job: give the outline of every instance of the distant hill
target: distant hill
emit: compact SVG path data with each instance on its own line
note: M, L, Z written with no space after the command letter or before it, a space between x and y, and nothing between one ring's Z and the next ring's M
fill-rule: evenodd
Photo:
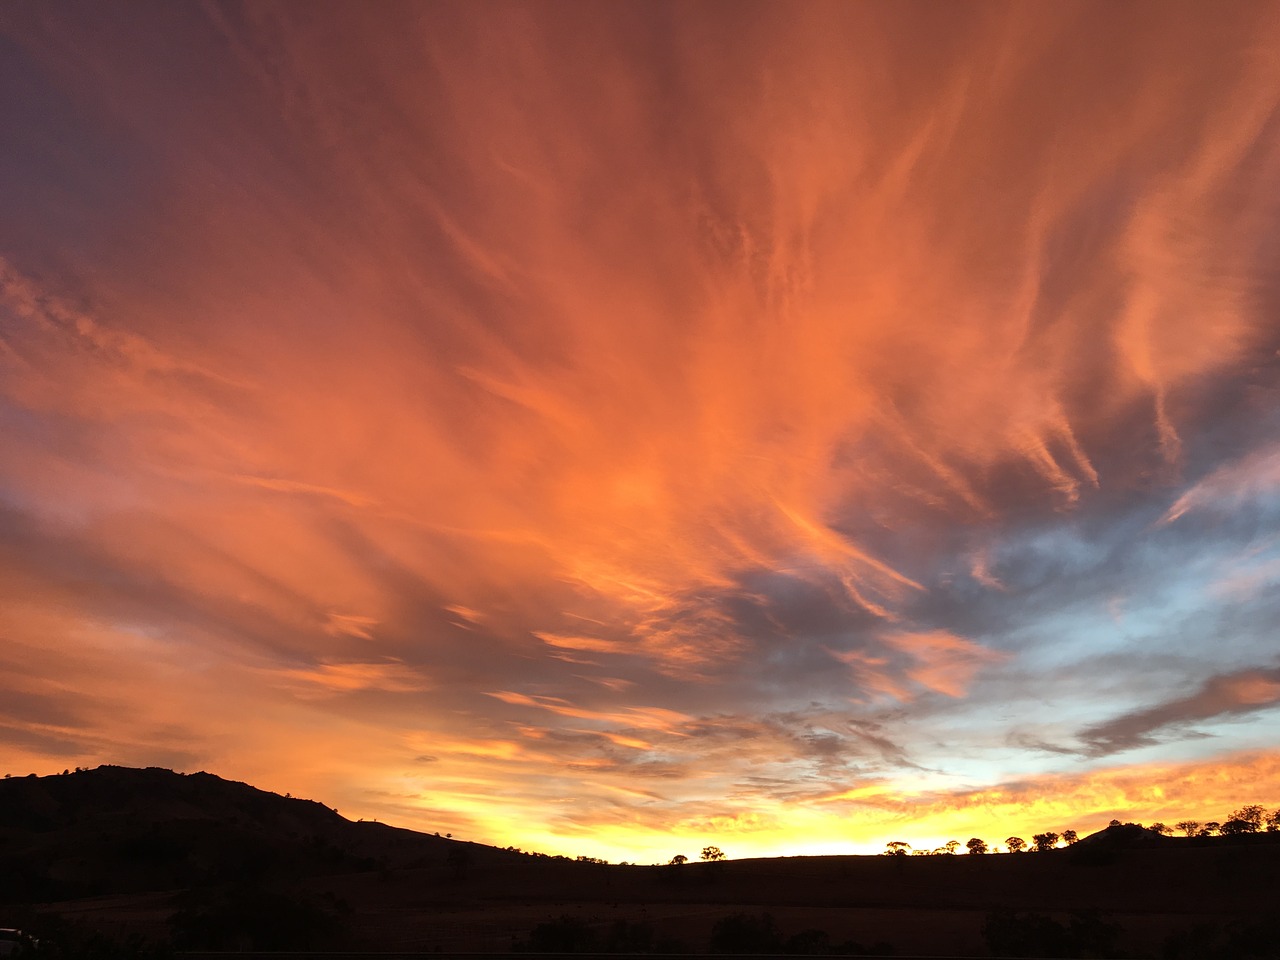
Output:
M130 935L189 949L327 949L505 951L517 946L552 951L638 952L767 950L823 954L895 947L902 954L1130 955L1236 959L1246 941L1280 956L1280 922L1274 892L1280 888L1280 834L1198 839L1164 837L1135 825L1117 825L1050 853L910 857L801 857L653 866L610 865L525 854L342 817L320 802L284 797L205 773L183 775L166 770L104 767L57 776L0 779L0 926L36 929L52 941L78 944L65 956L90 956L85 931L117 938Z
M61 900L102 894L190 888L227 881L349 873L444 859L455 841L373 823L353 823L317 801L284 797L206 773L185 775L158 768L139 769L107 766L57 776L0 779L0 903Z
M0 825L29 832L42 833L91 822L155 822L179 820L242 820L274 831L323 830L330 829L342 818L319 802L287 798L204 772L186 775L160 768L138 769L104 765L94 770L81 770L59 776L11 778L0 781Z

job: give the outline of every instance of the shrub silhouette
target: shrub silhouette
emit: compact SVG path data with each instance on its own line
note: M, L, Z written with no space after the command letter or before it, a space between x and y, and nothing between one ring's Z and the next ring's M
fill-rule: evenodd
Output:
M817 929L806 929L788 938L783 945L783 952L789 955L826 955L835 952L835 948L831 942L829 934L825 931Z
M988 948L994 956L1059 958L1100 957L1113 955L1113 946L1120 932L1119 926L1102 919L1096 911L1073 912L1064 924L1046 915L1030 912L997 911L987 915L982 930Z
M1163 957L1169 960L1268 960L1280 956L1280 914L1273 913L1256 919L1239 918L1226 923L1203 923L1171 934L1164 942Z
M334 913L306 900L292 898L282 893L248 887L236 887L229 890L202 895L199 902L188 905L176 913L170 921L175 947L188 950L248 950L277 951L331 947L345 938L345 926Z
M630 954L655 952L655 938L652 926L644 922L633 922L620 918L612 924L604 937L603 951L607 953L625 953Z
M599 946L599 938L595 931L581 918L563 915L554 920L540 923L531 930L528 941L523 947L523 951L545 953L583 953L596 951Z
M723 954L754 954L779 952L782 944L771 914L738 914L727 916L716 922L713 927L709 944L709 952Z
M81 921L50 913L28 913L24 911L16 915L6 910L5 916L6 922L17 922L22 929L40 942L39 948L33 953L20 953L15 956L45 958L52 960L171 960L175 956L171 944L150 942L136 932L112 935Z

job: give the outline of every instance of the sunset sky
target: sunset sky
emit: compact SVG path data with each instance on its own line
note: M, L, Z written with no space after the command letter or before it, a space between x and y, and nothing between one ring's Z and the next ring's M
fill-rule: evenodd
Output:
M877 851L894 838L919 846L1134 820L1222 819L1242 803L1280 804L1280 12L1278 3L841 3L89 2L8 0L0 20L0 771L44 774L105 763L206 771L335 805L343 814L545 852L655 863L717 843L732 857Z

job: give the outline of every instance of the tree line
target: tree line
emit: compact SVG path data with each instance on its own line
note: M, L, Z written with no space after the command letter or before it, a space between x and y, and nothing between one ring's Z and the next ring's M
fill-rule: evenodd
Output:
M1262 805L1250 804L1235 811L1223 821L1181 820L1172 827L1158 821L1144 828L1162 835L1174 835L1175 828L1188 837L1228 836L1263 832L1280 832L1280 808L1268 813ZM1056 848L1060 843L1070 846L1080 841L1075 829L1064 829L1061 833L1050 831L1033 834L1031 844L1021 837L1011 835L1003 842L1009 853L1019 853L1024 851L1045 852ZM905 841L895 840L887 843L883 854L891 856L955 854L961 845L959 841L952 840L934 849L914 849ZM987 843L983 838L973 837L964 844L970 854L983 854L999 851L999 845ZM1117 819L1112 819L1108 827L1127 826ZM1142 827L1141 823L1127 825Z

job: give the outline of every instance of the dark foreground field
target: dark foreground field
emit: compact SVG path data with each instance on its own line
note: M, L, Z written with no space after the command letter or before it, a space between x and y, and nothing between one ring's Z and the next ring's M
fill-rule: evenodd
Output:
M343 950L424 953L720 953L957 956L1053 956L1213 958L1280 958L1280 834L1192 840L1156 837L1145 831L1116 829L1050 853L984 856L787 858L660 866L606 865L532 856L368 823L352 823L316 802L284 798L205 774L185 776L154 769L101 768L63 776L0 780L0 924L41 932L66 957L161 955L166 951Z

